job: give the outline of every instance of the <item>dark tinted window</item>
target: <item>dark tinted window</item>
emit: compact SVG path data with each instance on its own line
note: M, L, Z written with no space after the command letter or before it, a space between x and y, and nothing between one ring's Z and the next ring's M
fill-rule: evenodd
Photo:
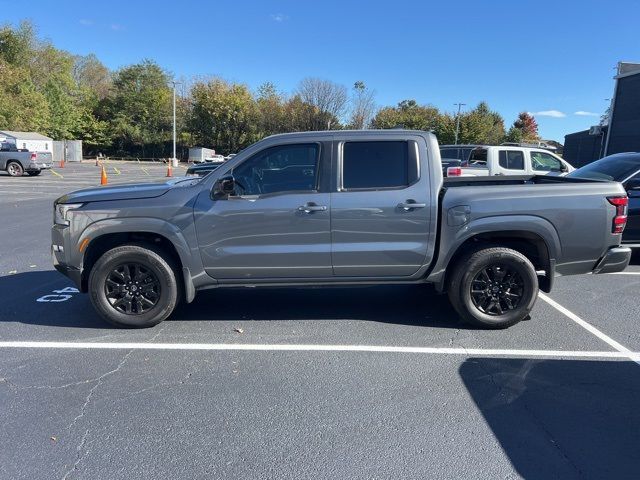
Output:
M511 151L499 150L499 164L502 168L514 170L524 170L524 155L522 151Z
M640 169L640 154L616 154L601 159L578 169L570 173L568 177L575 177L608 180L623 181Z
M459 149L457 148L451 148L447 147L449 148L442 148L440 149L441 159L456 159L461 160L460 155Z
M342 186L346 189L364 189L402 187L407 186L417 178L417 158L410 162L409 156L408 141L376 141L374 142L346 142L343 147Z
M232 172L238 185L237 195L256 195L289 191L308 191L316 189L318 173L319 146L315 144L294 144L274 147L261 151L238 166Z

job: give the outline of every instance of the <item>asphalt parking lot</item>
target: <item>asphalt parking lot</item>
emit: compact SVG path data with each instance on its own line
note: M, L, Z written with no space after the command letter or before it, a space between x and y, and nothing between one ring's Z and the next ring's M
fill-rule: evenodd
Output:
M625 274L558 278L553 293L539 299L531 319L504 331L475 330L459 322L447 299L422 286L338 288L212 290L200 293L193 304L180 306L168 321L147 330L123 330L110 327L95 314L86 295L75 293L67 279L53 270L48 252L53 200L62 193L100 183L100 168L90 163L72 164L37 177L12 178L0 174L0 205L3 223L0 233L0 478L617 478L637 478L640 459L640 338L638 300L640 289L640 259L637 255ZM163 180L165 165L107 164L110 183Z

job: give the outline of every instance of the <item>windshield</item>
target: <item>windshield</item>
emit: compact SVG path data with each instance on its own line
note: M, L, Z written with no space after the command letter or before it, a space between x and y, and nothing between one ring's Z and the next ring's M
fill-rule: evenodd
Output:
M616 154L601 159L578 169L568 174L567 177L573 177L602 180L621 181L625 180L640 170L640 154L633 155L625 154Z

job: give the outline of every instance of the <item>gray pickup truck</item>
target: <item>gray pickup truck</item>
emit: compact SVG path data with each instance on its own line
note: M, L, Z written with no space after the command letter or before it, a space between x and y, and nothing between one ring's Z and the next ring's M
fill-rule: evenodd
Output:
M89 292L93 305L106 320L118 325L147 327L166 319L179 301L192 302L198 290L242 286L361 285L365 284L430 283L440 292L447 292L456 311L466 321L488 328L505 328L527 317L535 303L539 289L549 292L555 276L620 271L626 268L632 251L619 245L626 218L627 196L619 183L546 176L465 178L443 179L438 144L433 134L413 130L313 132L277 135L258 142L203 178L174 179L166 183L113 186L81 190L55 200L52 251L55 268L72 279L82 292Z
M50 152L30 152L26 150L18 150L15 145L7 142L0 142L0 171L5 171L11 176L22 176L25 172L32 177L40 174L42 170L52 168L52 156Z

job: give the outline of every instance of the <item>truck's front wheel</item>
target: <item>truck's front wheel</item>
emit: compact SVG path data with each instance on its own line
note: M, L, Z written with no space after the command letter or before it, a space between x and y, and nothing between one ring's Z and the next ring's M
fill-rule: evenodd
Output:
M120 326L135 327L148 327L158 324L171 314L178 302L178 285L175 273L171 266L157 250L137 245L126 245L111 249L101 256L91 270L88 283L91 302L101 316L110 323Z
M534 306L538 293L538 282L535 269L527 257L512 249L500 247L480 249L455 264L449 285L448 292L452 305L464 320L475 325L495 329L506 328L515 324L527 317Z

